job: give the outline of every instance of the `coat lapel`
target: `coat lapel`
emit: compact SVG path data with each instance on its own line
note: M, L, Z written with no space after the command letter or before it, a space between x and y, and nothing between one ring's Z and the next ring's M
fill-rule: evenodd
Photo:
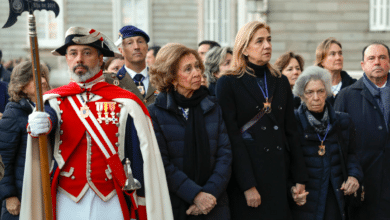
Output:
M145 99L148 100L150 96L154 95L154 93L156 90L150 83L149 81L149 84L147 92L145 96Z
M377 101L375 101L374 97L372 95L369 90L366 86L363 86L362 91L361 93L364 98L370 103L378 109L381 111L379 111L382 116L383 116L383 114L381 110L379 109L381 109L378 104Z
M264 106L265 99L257 83L256 78L246 73L241 77L242 80L240 81L244 84L244 88L247 89L251 96L255 99L258 104L260 104L261 108Z
M125 86L122 87L134 93L139 99L144 100L144 98L142 94L140 92L133 80L130 76L131 75L127 74L122 78L123 79L119 82Z

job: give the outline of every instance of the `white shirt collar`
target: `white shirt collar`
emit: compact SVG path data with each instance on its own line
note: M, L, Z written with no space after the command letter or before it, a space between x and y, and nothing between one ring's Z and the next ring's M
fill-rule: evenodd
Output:
M144 79L148 78L148 74L147 67L139 73L136 72L129 68L125 65L125 67L124 65L126 71L128 72L126 73L129 73L132 79L134 78L136 74L141 74L146 78Z
M376 86L378 88L384 88L386 86L387 82L388 81L386 81L383 86L380 87Z

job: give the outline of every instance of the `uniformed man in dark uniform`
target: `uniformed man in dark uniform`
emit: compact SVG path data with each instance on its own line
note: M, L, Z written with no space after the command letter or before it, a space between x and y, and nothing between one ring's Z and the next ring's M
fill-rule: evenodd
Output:
M120 51L125 59L125 65L116 73L111 73L105 74L106 82L113 84L132 92L147 106L154 102L158 91L150 84L149 71L145 60L148 49L149 36L143 31L134 26L125 26L120 29L119 36L117 43L119 51Z

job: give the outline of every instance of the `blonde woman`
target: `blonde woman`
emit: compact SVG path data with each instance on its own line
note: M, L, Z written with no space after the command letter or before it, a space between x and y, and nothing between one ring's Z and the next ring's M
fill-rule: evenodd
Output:
M304 183L308 178L297 131L297 125L294 116L293 97L288 79L284 76L269 63L272 54L271 35L270 27L264 23L253 21L241 28L237 34L233 51L232 67L217 82L217 98L222 110L232 147L233 159L233 171L229 189L229 199L232 219L282 219L286 220L291 219L291 215L288 202L288 196L293 196L298 205L304 205L306 195ZM289 172L294 184L289 190L286 183Z
M340 90L351 85L358 80L352 78L347 72L343 70L343 57L342 46L340 42L333 37L329 37L320 43L317 47L316 52L316 56L315 65L323 68L329 71L331 75L332 82L332 96L328 97L327 100L332 105L333 105L338 94Z

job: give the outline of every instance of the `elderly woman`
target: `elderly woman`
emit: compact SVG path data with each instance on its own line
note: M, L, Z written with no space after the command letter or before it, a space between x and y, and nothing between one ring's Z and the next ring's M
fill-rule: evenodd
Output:
M5 167L5 174L3 179L0 183L0 200L4 200L1 220L19 219L20 205L23 181L25 159L27 140L27 132L26 127L28 119L28 115L32 112L35 105L35 88L33 80L32 62L26 61L15 66L12 72L8 90L9 91L10 101L7 105L0 123L0 151ZM48 78L49 71L46 66L41 64L42 88L43 92L49 91Z
M290 51L281 55L276 61L274 65L282 74L286 76L289 81L292 90L295 84L296 80L303 70L304 65L304 61L302 57L301 56ZM301 102L300 98L296 96L294 98L294 109L296 109L300 106Z
M357 81L357 80L348 75L348 73L342 70L343 68L343 60L342 47L341 43L334 38L330 37L321 42L318 46L316 50L316 56L315 65L323 68L327 70L331 73L331 85L332 95L327 98L327 100L332 106L334 103L337 95L340 90L352 84Z
M209 82L208 87L211 95L215 96L215 89L217 80L221 77L222 73L230 68L231 61L232 59L232 55L233 53L231 48L229 47L213 47L213 48L209 50L206 54L204 64L205 62L205 75L207 76L208 84Z
M155 103L148 107L153 123L165 168L172 206L175 220L188 219L230 219L228 200L226 190L231 173L231 164L232 158L230 144L222 116L221 110L214 97L208 95L207 87L201 86L201 79L204 67L197 52L180 44L166 44L158 53L155 64L150 69L151 82L160 92L156 99Z
M290 172L299 194L304 192L304 183L308 179L299 140L294 115L293 97L288 79L278 71L269 63L272 53L270 26L257 20L246 24L240 29L236 37L233 52L232 67L217 81L217 97L222 109L228 132L232 144L233 160L233 173L229 188L230 205L233 219L292 219L288 203L287 177Z
M351 195L359 188L359 181L362 181L363 174L355 153L355 130L354 125L350 117L345 113L335 112L331 104L325 100L327 97L332 95L331 86L331 76L326 70L316 66L313 66L306 69L299 77L293 89L293 93L302 98L302 104L295 113L296 118L299 122L298 129L300 136L304 157L308 170L310 178L306 185L306 189L309 193L307 197L307 203L303 206L292 205L294 219L337 220L345 220L345 202L344 195Z

